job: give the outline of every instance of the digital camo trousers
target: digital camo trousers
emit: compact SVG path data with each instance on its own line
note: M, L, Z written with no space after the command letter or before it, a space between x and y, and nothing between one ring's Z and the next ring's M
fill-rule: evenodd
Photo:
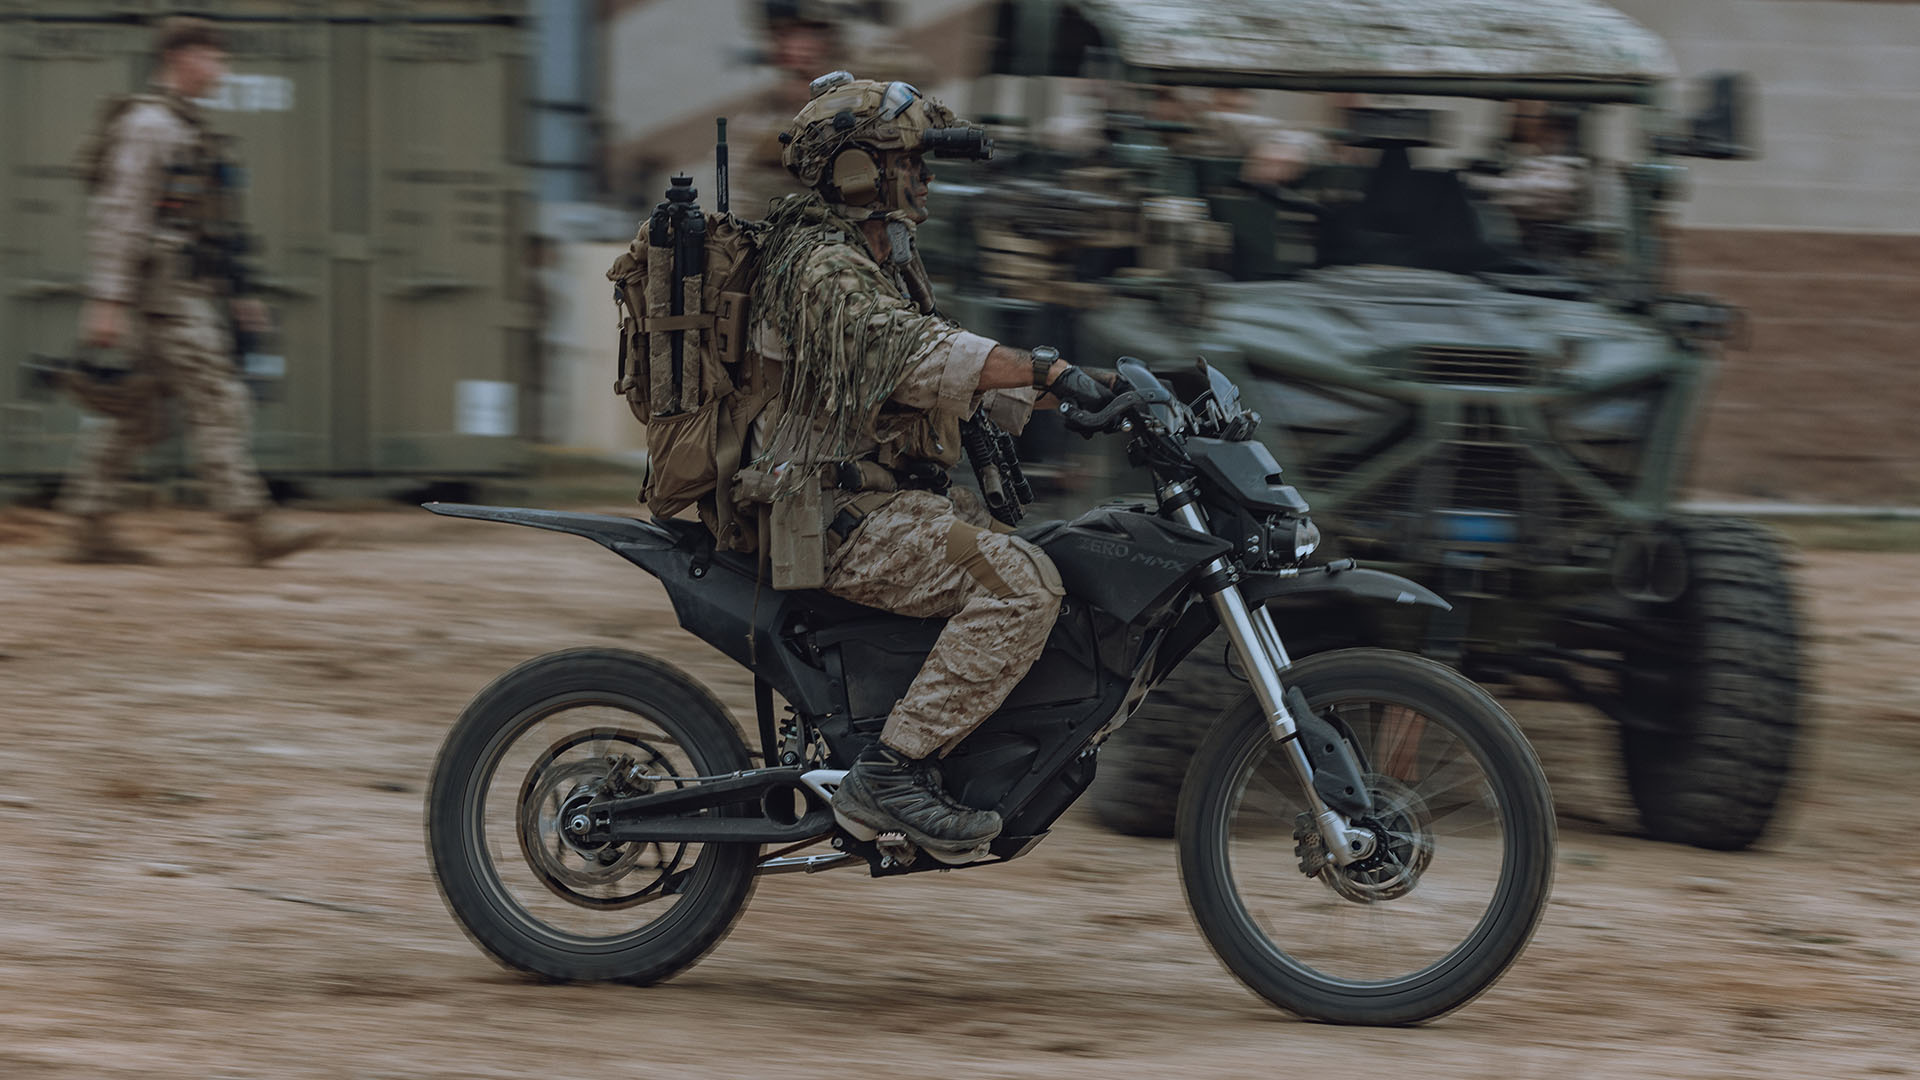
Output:
M59 500L60 509L79 516L100 516L115 510L123 481L141 452L169 434L167 397L178 403L195 466L210 506L235 518L258 513L267 506L267 491L251 458L251 399L229 353L226 327L217 317L210 297L180 296L169 306L173 314L136 314L131 347L143 353L142 360L156 373L162 392L125 415L83 420Z
M909 616L949 618L922 668L889 715L881 740L915 759L948 752L997 709L1038 658L1058 614L1064 591L1057 569L1038 547L1021 538L986 531L978 500L966 499L961 505L927 492L902 492L871 513L829 560L825 590L853 602Z

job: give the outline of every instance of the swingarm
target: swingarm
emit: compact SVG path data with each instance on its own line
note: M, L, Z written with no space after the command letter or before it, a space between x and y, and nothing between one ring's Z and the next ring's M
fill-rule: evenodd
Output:
M561 808L561 831L571 842L582 845L636 842L686 843L715 842L790 843L818 837L832 831L834 817L802 768L755 769L642 794L602 797L586 792ZM751 807L746 814L720 816L725 807ZM806 807L804 812L795 813L795 804Z

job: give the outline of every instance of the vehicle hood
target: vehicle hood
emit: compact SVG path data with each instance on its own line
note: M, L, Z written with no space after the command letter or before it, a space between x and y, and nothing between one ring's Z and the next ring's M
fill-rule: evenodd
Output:
M1656 329L1595 302L1518 294L1470 277L1437 271L1379 267L1316 270L1293 280L1207 285L1199 326L1176 325L1157 304L1137 300L1105 309L1094 317L1086 346L1114 348L1160 364L1184 363L1198 355L1240 360L1256 372L1367 386L1398 377L1412 352L1426 348L1523 354L1539 370L1540 382L1592 387L1644 378L1671 362L1667 338Z

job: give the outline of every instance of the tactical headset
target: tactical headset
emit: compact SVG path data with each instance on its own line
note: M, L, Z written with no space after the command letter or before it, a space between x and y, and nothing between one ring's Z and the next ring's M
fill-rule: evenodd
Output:
M822 188L832 202L870 210L875 217L910 208L909 194L912 183L926 172L920 154L981 160L991 156L993 142L982 129L958 123L949 110L925 98L909 84L864 82L842 71L818 78L810 88L811 100L782 138L784 162L804 183ZM888 152L905 150L909 155L891 170L887 164ZM839 96L825 98L838 89Z

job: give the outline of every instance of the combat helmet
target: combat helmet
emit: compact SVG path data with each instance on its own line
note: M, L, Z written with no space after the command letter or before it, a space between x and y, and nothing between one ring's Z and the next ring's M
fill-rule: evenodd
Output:
M931 153L938 157L984 160L992 156L992 141L983 128L959 120L952 111L907 83L857 79L846 71L836 71L812 81L809 100L781 135L783 165L806 186L820 192L830 203L867 211L873 219L913 210L905 192L911 177L906 169L887 169L887 152Z

